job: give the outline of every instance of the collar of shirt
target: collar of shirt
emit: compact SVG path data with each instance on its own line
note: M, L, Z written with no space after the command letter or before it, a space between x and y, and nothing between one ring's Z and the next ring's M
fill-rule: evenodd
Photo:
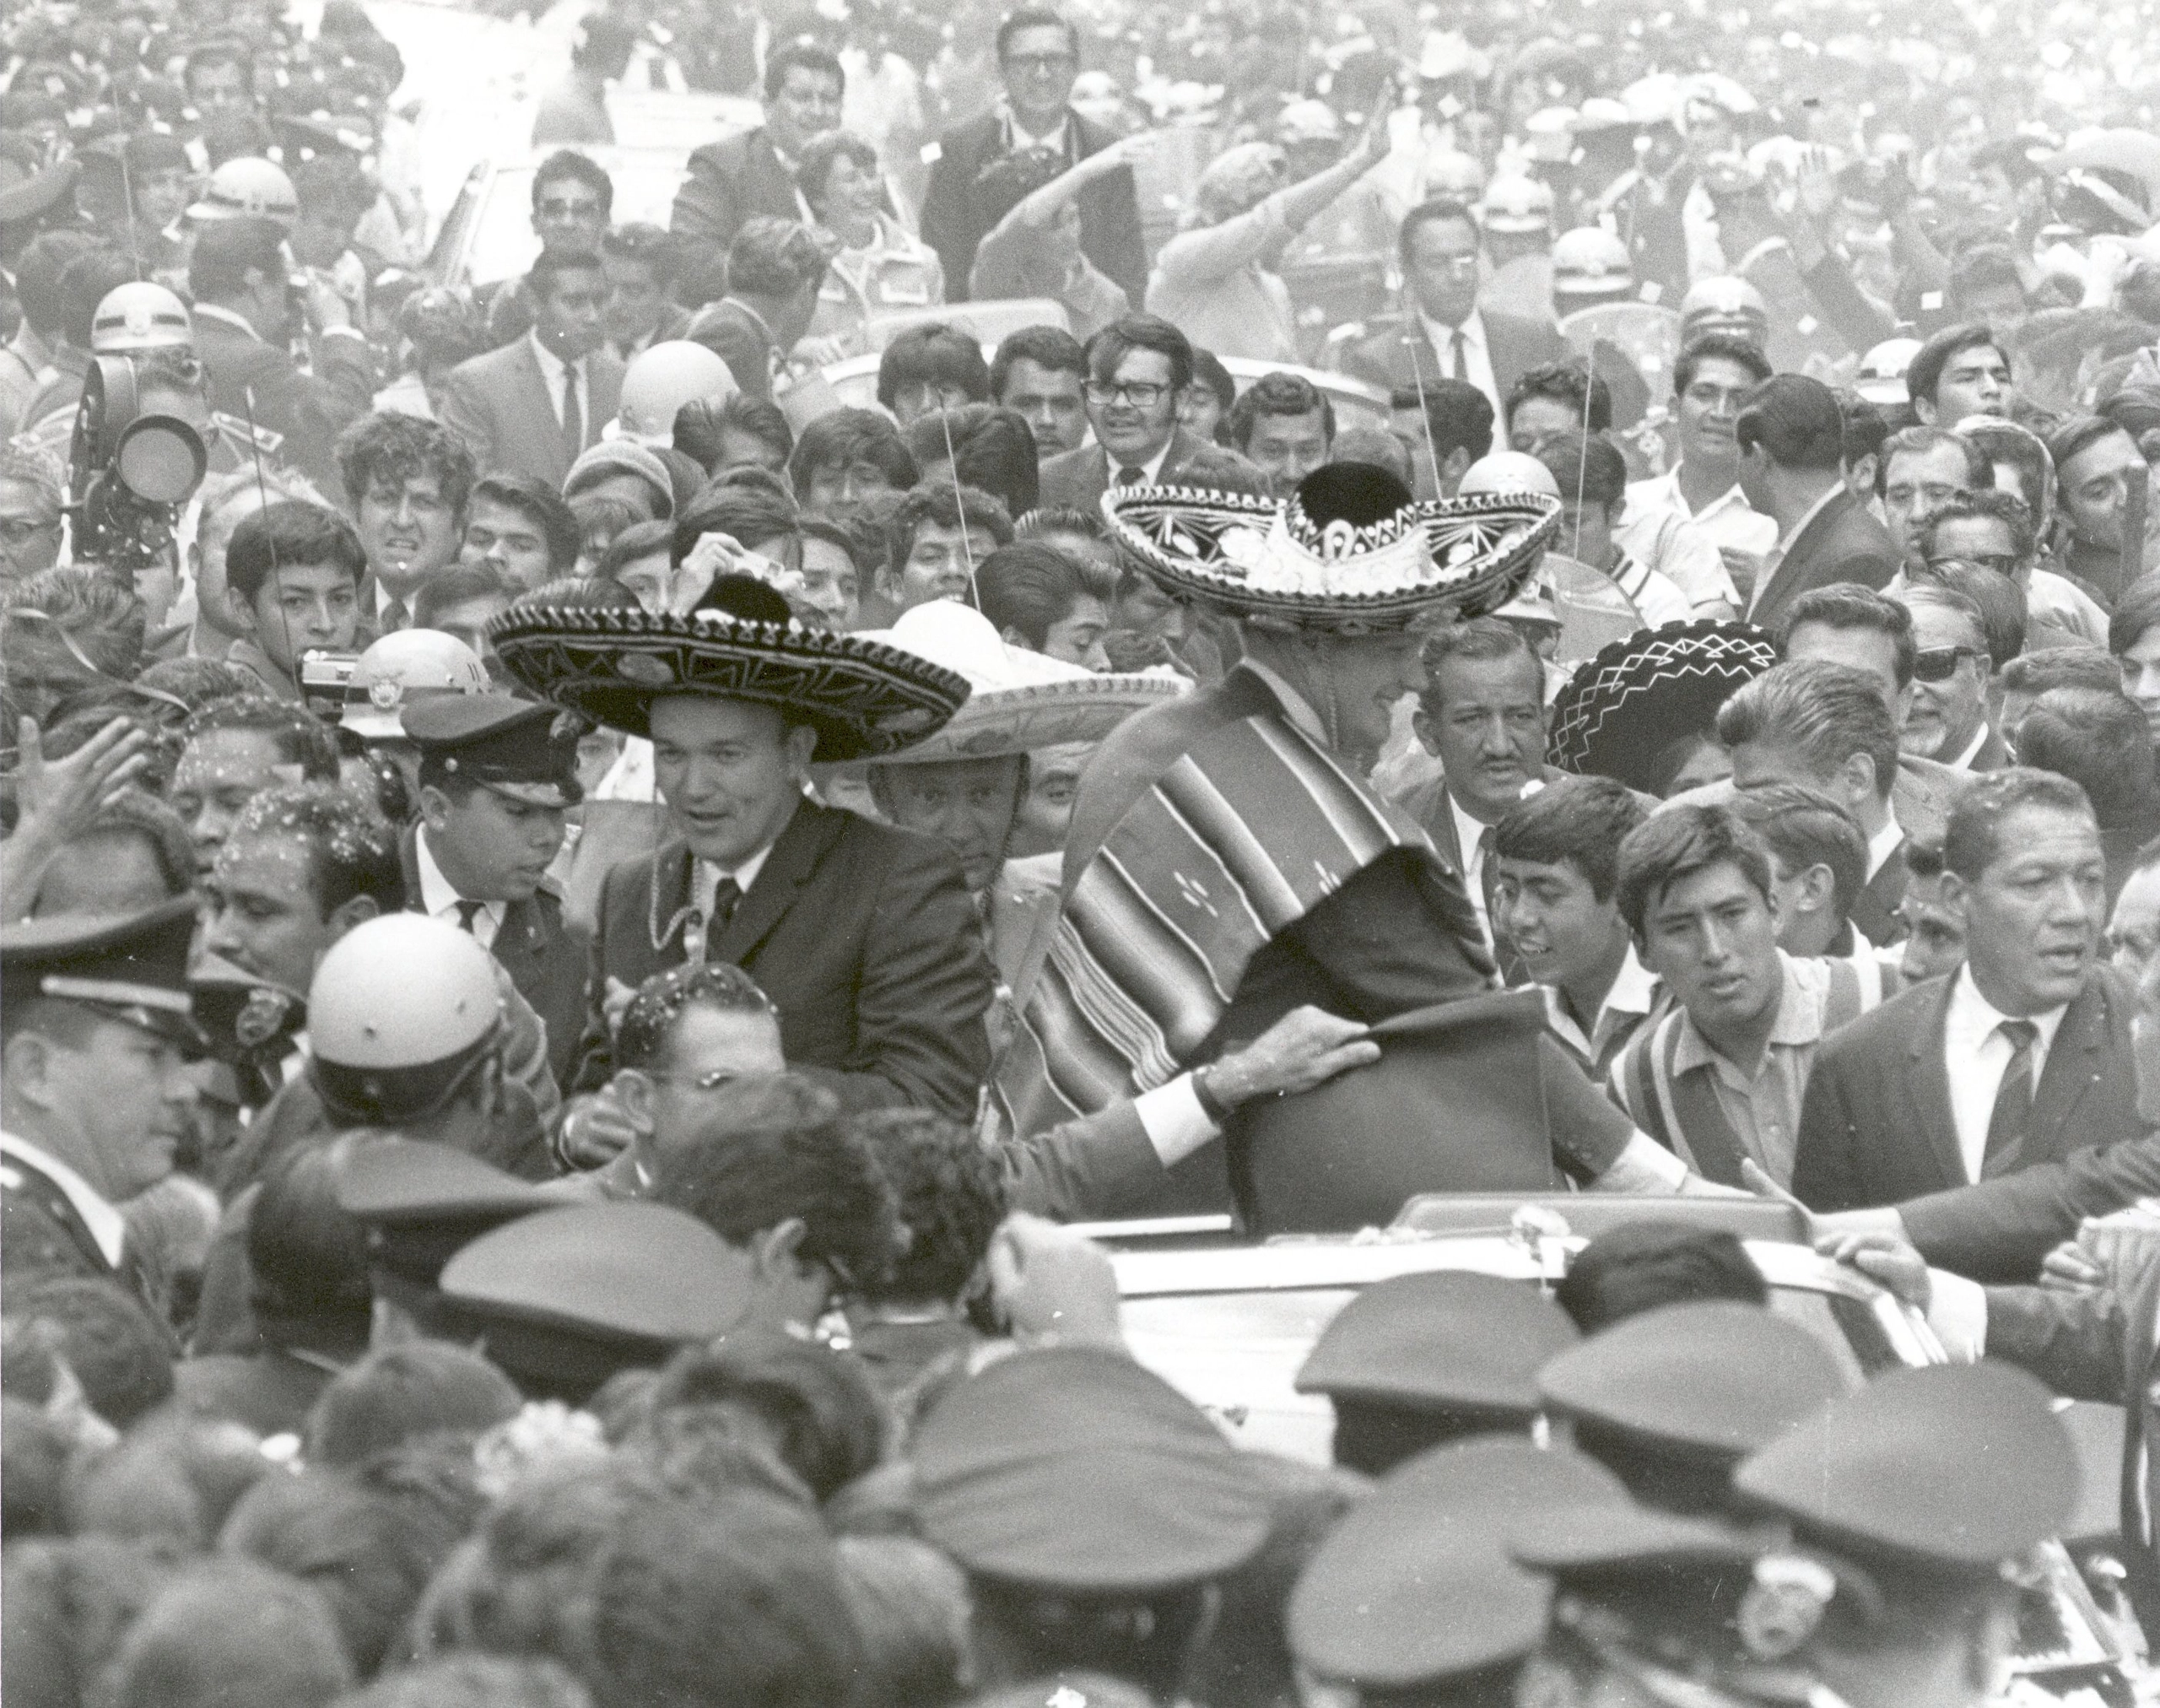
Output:
M466 899L443 874L432 852L428 831L424 824L417 830L415 836L416 862L420 879L421 898L424 911L431 916L457 923L457 904ZM507 903L500 900L483 902L482 911L498 931L506 915Z
M1952 984L1945 1019L1946 1058L1953 1064L1971 1059L2009 1017L1995 1007L1979 990L1968 965L1961 965ZM2034 1073L2036 1080L2067 1010L2067 1004L2025 1017L2036 1027Z
M723 301L751 322L760 332L769 344L777 346L777 340L769 323L759 311L738 298L730 295L723 298Z
M1731 510L1752 513L1745 495L1736 482L1724 493L1697 510L1691 511L1681 486L1680 466L1677 462L1672 469L1665 474L1630 484L1628 495L1632 506L1639 493L1644 508L1671 508L1688 517L1700 520L1713 519Z
M1781 534L1775 548L1776 555L1780 561L1798 537L1845 489L1841 480L1828 488L1798 520L1791 529ZM1766 575L1762 580L1765 583L1768 578ZM1762 583L1758 582L1758 592Z
M197 302L192 310L196 320L208 319L240 332L250 339L257 342L266 342L251 322L243 315L215 304Z
M1063 154L1066 152L1071 132L1071 116L1069 111L1061 111L1055 127L1050 130L1040 135L1029 132L1008 103L1003 105L1008 152L1018 153L1032 149L1049 149Z
M1419 322L1432 349L1444 360L1458 331L1462 336L1466 354L1483 354L1488 348L1481 310L1473 309L1459 327L1450 327L1428 316L1421 309L1418 312Z
M1973 762L1986 742L1990 732L1990 725L1984 720L1969 743L1960 755L1948 762L1951 769L1960 771L1969 771Z
M1595 1061L1601 1055L1604 1043L1621 1021L1648 1016L1656 1007L1659 981L1643 966L1631 943L1615 979L1585 1035L1558 986L1540 985L1550 1029L1563 1037L1584 1057Z
M709 922L714 917L714 895L721 878L732 878L742 893L747 895L770 855L773 844L770 843L734 867L722 867L699 857L695 862L693 879L694 897L703 917Z
M1326 749L1331 748L1324 724L1308 700L1280 674L1249 655L1240 662L1241 667L1258 676L1275 693L1291 723Z
M384 582L378 579L375 582L376 615L379 624L387 615L394 605L409 617L410 613L410 604L393 593Z
M527 333L528 340L540 367L543 380L559 417L564 376L571 365L548 348L541 339L537 328ZM582 392L586 378L586 361L582 357L575 365Z
M1472 901L1482 916L1484 911L1481 878L1483 859L1482 839L1489 827L1467 813L1450 788L1445 793L1462 858L1464 879Z
M1904 840L1904 834L1893 809L1887 813L1883 828L1869 838L1867 880L1871 881Z
M1782 978L1778 1008L1756 1077L1767 1068L1775 1049L1808 1046L1821 1041L1828 964L1814 959L1803 962L1780 950L1776 951ZM1715 1049L1683 1009L1673 1061L1675 1075L1706 1065L1720 1068L1736 1080L1744 1084L1747 1076Z
M0 1132L0 1158L13 1158L47 1177L63 1194L83 1222L109 1264L118 1267L127 1233L123 1213L102 1197L78 1173L43 1149L12 1133Z

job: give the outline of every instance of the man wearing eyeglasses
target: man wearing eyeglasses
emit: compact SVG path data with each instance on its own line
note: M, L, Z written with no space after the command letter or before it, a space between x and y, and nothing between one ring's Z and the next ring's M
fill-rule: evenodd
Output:
M1963 774L1999 770L2012 761L2004 743L1987 720L1986 693L1992 671L1982 613L1972 599L1948 586L1919 582L1907 586L1897 597L1910 613L1915 647L1911 699L1900 735L1901 751L1937 760Z
M1040 464L1040 497L1043 507L1067 506L1093 513L1110 486L1174 484L1183 465L1206 446L1179 426L1177 401L1193 380L1192 349L1184 333L1168 322L1152 316L1132 316L1115 322L1093 337L1086 349L1088 376L1083 395L1096 442L1051 457Z
M996 31L996 52L1005 92L996 110L949 132L923 152L932 168L921 218L921 235L942 257L948 300L964 300L978 245L1012 204L996 205L983 181L1000 159L1036 151L1056 157L1061 172L1113 145L1117 138L1072 110L1069 99L1081 67L1077 30L1052 9L1025 6L1006 17ZM1077 195L1083 254L1135 304L1143 300L1148 269L1134 181L1131 168L1122 166L1090 181Z

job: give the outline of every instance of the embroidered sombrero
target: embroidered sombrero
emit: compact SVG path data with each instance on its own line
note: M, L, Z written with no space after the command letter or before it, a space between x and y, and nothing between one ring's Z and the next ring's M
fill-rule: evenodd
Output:
M1660 761L1677 740L1711 732L1719 707L1741 686L1778 663L1778 652L1768 635L1750 624L1699 619L1639 632L1606 646L1569 679L1554 702L1547 758L1563 772L1608 776L1647 793L1658 793Z
M1056 743L1099 740L1135 712L1175 698L1191 685L1181 677L1100 673L1006 642L980 612L953 600L936 600L909 609L889 630L860 633L856 638L882 642L957 673L972 684L968 700L942 728L892 758L895 763L918 764L1011 756Z
M888 756L942 727L969 695L966 678L913 654L856 635L807 629L794 622L752 621L708 608L674 616L629 609L516 607L494 619L488 631L495 651L512 675L532 692L616 729L646 737L654 700L678 695L748 700L798 712L818 729L817 761L829 762Z
M1558 527L1559 504L1543 495L1510 491L1417 503L1392 474L1369 465L1343 462L1317 470L1286 500L1177 487L1111 488L1101 502L1115 536L1169 593L1266 629L1353 635L1398 631L1487 613L1508 603Z

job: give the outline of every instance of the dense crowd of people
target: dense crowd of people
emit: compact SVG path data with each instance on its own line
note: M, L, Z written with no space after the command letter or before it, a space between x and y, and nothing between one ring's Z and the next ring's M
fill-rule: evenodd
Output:
M263 0L80 0L0 19L0 1685L16 1708L1234 1708L1793 1704L1915 1708L2040 1699L2049 1656L2096 1701L2134 1688L2160 1606L2147 1466L2160 1386L2160 12L2128 3L1470 6L826 4L625 0L563 9L569 68L510 111L532 158L529 263L493 278L440 224L404 56L357 0L302 28ZM1608 1228L1533 1280L1413 1261L1315 1312L1293 1383L1333 1419L1328 1462L1290 1458L1185 1392L1174 1357L1126 1342L1114 1257L1074 1224L1228 1229L1239 1241L1379 1242L1412 1199L1502 1193ZM667 90L753 98L762 116L688 151L666 226L618 216L618 118ZM1812 1316L1771 1302L1818 1259L1843 1295Z

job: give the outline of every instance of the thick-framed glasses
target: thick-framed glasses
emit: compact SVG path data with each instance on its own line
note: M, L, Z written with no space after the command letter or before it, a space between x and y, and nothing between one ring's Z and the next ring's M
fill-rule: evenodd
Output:
M1985 660L1990 656L1983 650L1954 646L1922 649L1914 655L1914 676L1916 680L1931 684L1946 681L1954 675L1962 659Z
M1121 403L1142 409L1153 409L1173 389L1166 385L1150 382L1120 382L1111 383L1088 381L1084 389L1089 402L1103 405Z
M1007 57L1002 62L1007 68L1019 73L1046 75L1064 71L1077 64L1075 56L1067 52L1038 54L1017 54Z
M600 217L601 203L592 199L572 200L547 198L537 203L537 212L543 217L565 220Z
M1972 564L2007 576L2014 574L2022 561L2015 553L1964 553L1955 555L1928 559L1928 568L1938 570L1957 563Z

